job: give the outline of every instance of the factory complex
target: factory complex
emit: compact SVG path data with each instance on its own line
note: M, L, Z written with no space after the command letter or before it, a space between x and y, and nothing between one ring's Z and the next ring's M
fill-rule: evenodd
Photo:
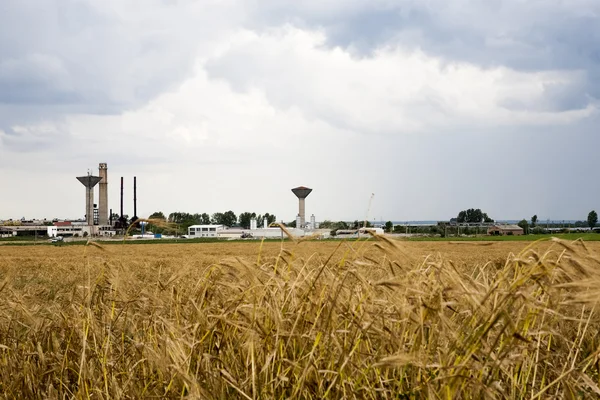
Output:
M257 227L257 222L256 218L252 218L250 222L250 228L248 229L233 227L229 227L222 225L193 225L188 228L187 238L217 238L230 239L243 238L274 239L285 238L288 234L297 237L302 237L308 235L313 235L320 238L329 238L330 234L330 229L318 229L318 225L315 221L315 216L312 214L310 224L306 224L304 228L286 228L287 234L281 229L279 225L273 226L269 226L265 218L263 228ZM296 218L296 226L302 226L300 214Z
M145 238L161 239L162 235L144 231L148 224L144 221L138 221L137 212L137 177L133 178L133 204L134 208L133 217L128 220L123 211L123 196L124 180L121 176L120 214L113 214L113 210L109 208L108 189L108 168L107 163L99 163L97 176L88 171L87 175L75 177L85 188L85 219L66 221L56 220L18 220L0 221L0 238L19 236L45 236L52 238L83 237L108 238L126 234L132 225L137 228L141 228L142 235L132 235L136 238ZM313 236L320 238L328 238L331 230L319 228L313 213L310 218L310 222L306 220L306 199L313 189L301 186L290 189L298 199L298 213L295 220L295 227L282 227L284 223L268 225L267 219L264 219L264 226L259 228L255 217L251 219L249 230L236 226L229 226L214 224L189 226L182 238L210 238L231 239L246 238L267 239L271 238L276 239L292 236L296 237ZM94 193L96 186L98 187L98 203L96 203Z

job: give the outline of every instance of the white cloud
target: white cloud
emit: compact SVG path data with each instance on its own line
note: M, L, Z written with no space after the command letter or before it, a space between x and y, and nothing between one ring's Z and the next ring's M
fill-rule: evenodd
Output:
M228 49L207 64L210 75L230 82L236 90L262 90L274 105L281 108L298 107L309 118L319 118L337 126L361 132L416 132L469 123L480 127L488 124L501 125L567 123L590 116L597 107L592 103L579 110L558 112L543 107L553 100L548 98L547 87L579 88L585 75L583 71L518 72L505 67L485 68L462 62L446 63L421 51L412 51L397 47L380 48L372 57L356 58L341 48L326 49L324 33L300 30L289 26L258 35L251 32L242 32L231 41ZM522 107L509 109L503 105L520 103Z

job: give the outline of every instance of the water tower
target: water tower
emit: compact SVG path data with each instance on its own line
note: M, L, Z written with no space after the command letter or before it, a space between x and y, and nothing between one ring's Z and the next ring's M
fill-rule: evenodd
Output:
M312 192L312 189L305 187L301 186L290 190L297 196L299 200L299 214L298 214L300 218L301 226L297 226L297 228L303 228L305 225L305 200L308 195Z
M94 196L93 187L100 182L102 178L97 176L93 176L89 174L87 176L77 177L77 178L86 188L86 224L90 226L94 224Z

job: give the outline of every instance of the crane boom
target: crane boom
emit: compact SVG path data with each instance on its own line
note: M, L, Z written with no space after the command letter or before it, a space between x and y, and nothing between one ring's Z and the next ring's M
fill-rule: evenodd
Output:
M366 228L367 223L369 216L370 211L372 204L373 199L374 197L374 193L372 193L370 198L367 210L366 216L364 221L363 228Z

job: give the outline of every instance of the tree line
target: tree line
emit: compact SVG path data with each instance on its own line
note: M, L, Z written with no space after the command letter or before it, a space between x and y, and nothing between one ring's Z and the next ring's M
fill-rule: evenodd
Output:
M460 211L455 221L460 224L465 223L491 223L495 222L485 213L480 210L482 209L470 209ZM533 215L529 221L526 219L521 220L518 224L527 234L530 230L534 230L537 233L541 233L542 229L539 225L537 215ZM586 227L593 229L598 224L598 216L595 210L593 210L588 214L587 221L576 221L572 226L581 228Z
M518 224L524 231L526 233L542 233L543 229L538 222L538 218L535 214L530 221L525 219L521 220ZM598 216L597 211L593 210L588 213L587 221L577 221L573 223L573 227L580 228L588 227L593 230L597 225L598 221Z
M257 227L263 227L266 218L268 226L276 221L276 215L268 213L262 214L257 214L253 212L244 212L237 216L233 211L229 210L224 212L218 212L211 215L207 213L172 212L167 216L161 211L155 212L148 217L157 222L153 224L149 224L148 230L157 233L183 233L187 232L188 228L193 225L223 225L228 227L239 226L249 230L252 218L256 218L257 222Z
M492 223L495 221L480 209L475 209L471 208L466 210L460 211L457 217L457 223Z
M238 216L233 211L229 210L225 212L218 212L211 215L204 213L173 212L166 216L161 212L154 212L149 218L158 221L164 221L166 224L151 224L147 229L157 233L182 233L187 232L188 227L192 225L207 225L212 224L228 226L239 226L245 229L249 229L253 218L257 219L257 227L263 227L266 218L268 226L276 221L276 216L270 213L260 214L253 212L243 212ZM459 224L466 224L493 223L494 219L490 218L488 214L479 209L470 208L459 212L455 220ZM339 229L357 229L363 226L364 221L356 220L352 222L326 220L319 225L321 229L330 229L333 233ZM517 224L527 233L543 233L543 228L539 222L538 215L533 215L530 220L524 219ZM598 222L598 215L594 209L588 214L587 221L578 221L573 224L574 227L596 227ZM426 233L435 234L440 233L444 236L445 230L442 223L439 227L413 228L413 233ZM398 225L394 226L392 222L388 221L384 228L386 232L404 232L406 228ZM285 224L290 227L295 227L295 220ZM371 223L367 220L366 227L372 227ZM463 227L461 231L468 234Z

